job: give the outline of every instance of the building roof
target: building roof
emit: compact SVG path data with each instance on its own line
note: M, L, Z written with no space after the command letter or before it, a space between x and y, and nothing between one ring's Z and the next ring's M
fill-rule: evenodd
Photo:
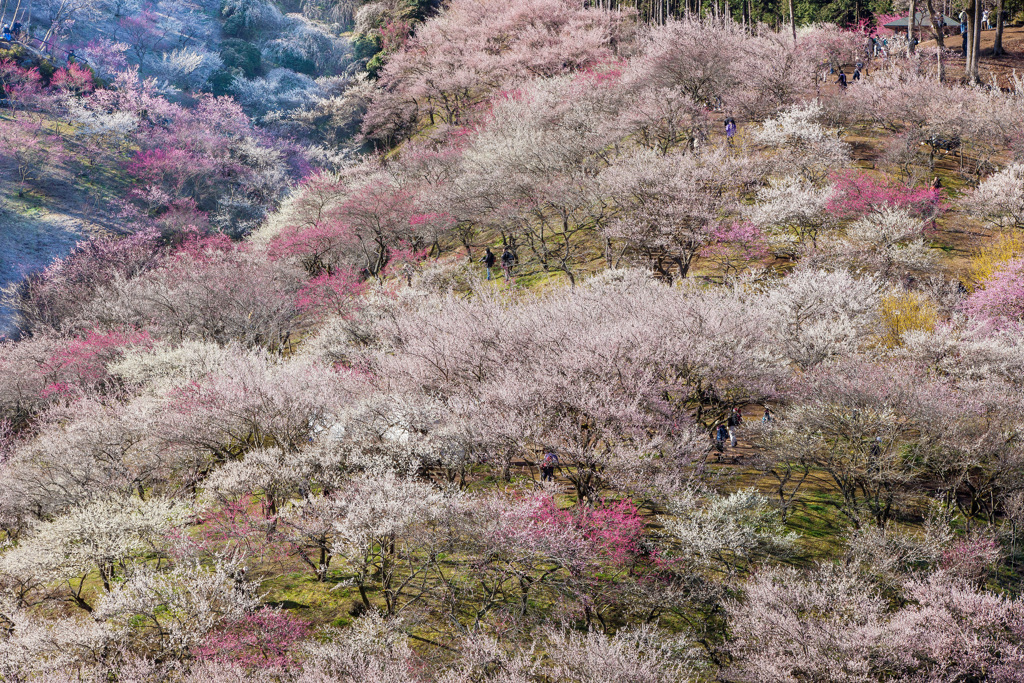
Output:
M909 24L909 16L895 20L884 25L885 28L892 29L906 29ZM931 19L927 14L921 13L915 13L915 26L920 27L931 27ZM960 25L958 21L946 15L942 15L944 25L948 27L957 27Z

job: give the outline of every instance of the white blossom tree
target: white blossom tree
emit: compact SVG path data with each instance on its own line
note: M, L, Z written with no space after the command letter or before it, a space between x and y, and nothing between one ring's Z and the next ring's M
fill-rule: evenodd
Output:
M190 511L184 503L152 498L145 501L134 498L118 500L101 500L73 510L51 521L39 524L32 535L0 556L0 572L16 576L30 575L48 581L67 584L70 600L90 613L94 608L86 599L86 581L92 572L98 572L105 591L109 592L115 588L114 578L123 576L149 555L159 555L167 533L185 522Z
M1024 228L1024 164L1013 163L982 181L976 189L967 197L966 207L974 215L1001 227Z

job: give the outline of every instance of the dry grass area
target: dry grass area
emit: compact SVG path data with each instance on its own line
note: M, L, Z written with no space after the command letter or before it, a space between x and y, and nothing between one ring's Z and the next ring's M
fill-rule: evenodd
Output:
M1003 46L1005 54L993 58L992 53L996 34L996 30L983 30L981 36L981 48L980 75L982 80L987 83L996 82L1000 88L1012 88L1014 72L1024 78L1024 27L1005 27L1003 35ZM961 56L944 61L946 80L955 81L964 79L964 60ZM959 51L961 44L961 37L957 35L945 37L945 48ZM920 42L920 49L931 53L936 44L935 39Z

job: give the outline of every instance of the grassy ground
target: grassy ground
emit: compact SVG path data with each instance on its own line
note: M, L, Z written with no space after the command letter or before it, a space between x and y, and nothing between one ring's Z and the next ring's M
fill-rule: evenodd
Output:
M115 200L124 193L125 178L118 168L103 166L85 166L74 156L73 136L68 138L70 154L53 154L54 161L48 163L23 184L13 164L0 167L0 288L6 288L70 252L79 241L93 235L116 232L119 226ZM0 302L0 335L10 332L12 312ZM11 125L12 121L9 114L0 117L0 126ZM48 121L43 125L52 130L54 122Z

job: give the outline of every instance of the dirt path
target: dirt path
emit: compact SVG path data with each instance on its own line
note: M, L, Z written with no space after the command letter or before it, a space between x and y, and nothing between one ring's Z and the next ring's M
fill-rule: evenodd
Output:
M998 57L992 57L996 30L983 30L981 34L981 56L979 67L981 80L986 83L996 82L1000 88L1008 89L1013 87L1014 70L1019 76L1024 77L1024 27L1005 27L1003 35L1003 47L1006 53ZM947 80L953 82L964 78L965 70L965 60L960 56L945 60L945 75ZM947 49L956 51L959 56L962 38L958 35L945 36L944 42ZM920 42L920 50L932 51L936 44L933 39Z
M84 220L62 213L55 213L40 209L19 214L0 207L0 289L5 289L18 283L27 275L45 268L55 260L66 256L78 242L97 232L99 227ZM13 311L0 300L0 336L13 332Z

